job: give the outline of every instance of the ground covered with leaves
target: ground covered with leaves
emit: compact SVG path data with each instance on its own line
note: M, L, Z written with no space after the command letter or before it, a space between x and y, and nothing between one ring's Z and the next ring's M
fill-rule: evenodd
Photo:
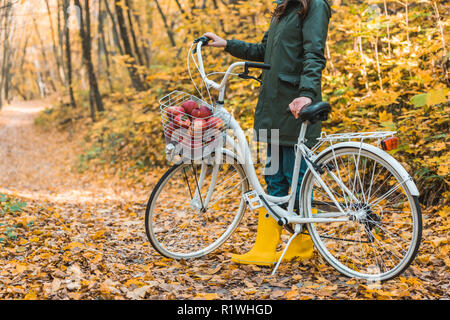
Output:
M1 185L0 196L0 299L317 299L449 299L450 276L448 207L436 207L424 208L424 230L422 244L417 257L408 270L398 278L381 283L370 283L344 277L327 264L316 251L312 259L300 262L282 263L274 277L270 268L237 265L231 261L231 253L247 251L254 239L256 228L256 215L248 210L239 229L221 248L201 259L185 261L176 261L162 257L150 245L145 235L144 218L146 199L162 173L160 169L151 171L138 183L104 172L85 171L80 173L73 167L79 151L78 137L70 134L41 129L32 124L37 112L46 107L41 101L8 106L0 114L0 146L2 150L0 158Z

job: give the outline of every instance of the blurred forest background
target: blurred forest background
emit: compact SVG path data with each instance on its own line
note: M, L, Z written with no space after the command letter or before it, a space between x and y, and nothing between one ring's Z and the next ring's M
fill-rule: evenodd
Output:
M195 93L186 68L187 51L193 39L209 31L227 39L231 38L259 42L270 21L270 16L275 6L272 0L251 1L221 0L0 0L0 106L15 101L52 97L56 102L36 119L36 124L46 128L55 126L81 138L83 150L74 166L80 171L102 167L139 180L150 168L165 165L158 99L175 89ZM326 48L327 66L323 76L324 99L333 105L331 120L324 124L324 132L360 130L397 130L402 144L393 152L414 177L421 192L421 202L426 206L439 205L450 198L448 175L450 163L449 138L449 83L450 54L448 46L450 2L445 0L332 0L333 11ZM242 127L251 128L258 90L257 82L235 78L229 85L227 104L241 120ZM222 71L235 59L216 48L205 48L205 67L207 71Z

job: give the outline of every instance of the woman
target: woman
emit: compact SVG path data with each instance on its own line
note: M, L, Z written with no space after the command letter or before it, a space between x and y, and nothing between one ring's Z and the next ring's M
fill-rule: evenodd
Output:
M208 46L225 48L225 51L238 58L270 64L272 69L263 72L259 98L255 112L254 130L257 134L257 139L268 143L265 178L268 194L276 196L284 196L288 194L292 179L292 174L295 156L294 146L297 142L301 123L298 119L300 110L307 105L321 100L321 75L326 63L324 52L329 20L331 15L330 4L325 0L278 0L269 29L263 36L261 43L254 44L238 40L225 40L213 33L203 34L213 40ZM277 261L280 253L276 252L282 230L275 220L269 217L265 210L260 210L259 214L256 241L252 249L244 255L232 255L232 261L246 264L271 265ZM312 241L308 235L300 234L291 244L284 259L289 260L295 258L307 259L313 255ZM311 146L315 144L315 139L320 135L321 122L309 126L306 133L307 145ZM297 203L300 184L306 169L306 164L303 159L297 191ZM268 169L277 160L278 170L269 174ZM278 130L278 136L271 139L272 130ZM258 136L259 130L266 130L266 134Z

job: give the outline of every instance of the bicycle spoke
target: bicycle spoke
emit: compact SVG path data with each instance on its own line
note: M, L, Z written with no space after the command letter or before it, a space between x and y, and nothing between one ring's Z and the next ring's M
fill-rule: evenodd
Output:
M399 183L398 183L382 196L383 197L378 198L376 202L374 202L368 203L373 206L374 206L378 204L378 203L382 201L387 197L394 192L403 185L404 182L408 180L405 180Z
M242 180L233 186L228 188L229 189L225 189L227 190L220 198L216 199L215 200L214 202L210 204L210 208L212 206L219 201L223 199L233 190L237 187L241 185L245 180L244 179Z

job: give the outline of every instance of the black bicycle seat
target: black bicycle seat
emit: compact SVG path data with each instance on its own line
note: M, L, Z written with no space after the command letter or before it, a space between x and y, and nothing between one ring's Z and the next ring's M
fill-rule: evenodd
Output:
M316 123L318 121L324 121L328 119L328 115L331 111L331 107L329 103L325 102L315 102L305 107L300 111L299 118L302 122L308 122L312 124Z

